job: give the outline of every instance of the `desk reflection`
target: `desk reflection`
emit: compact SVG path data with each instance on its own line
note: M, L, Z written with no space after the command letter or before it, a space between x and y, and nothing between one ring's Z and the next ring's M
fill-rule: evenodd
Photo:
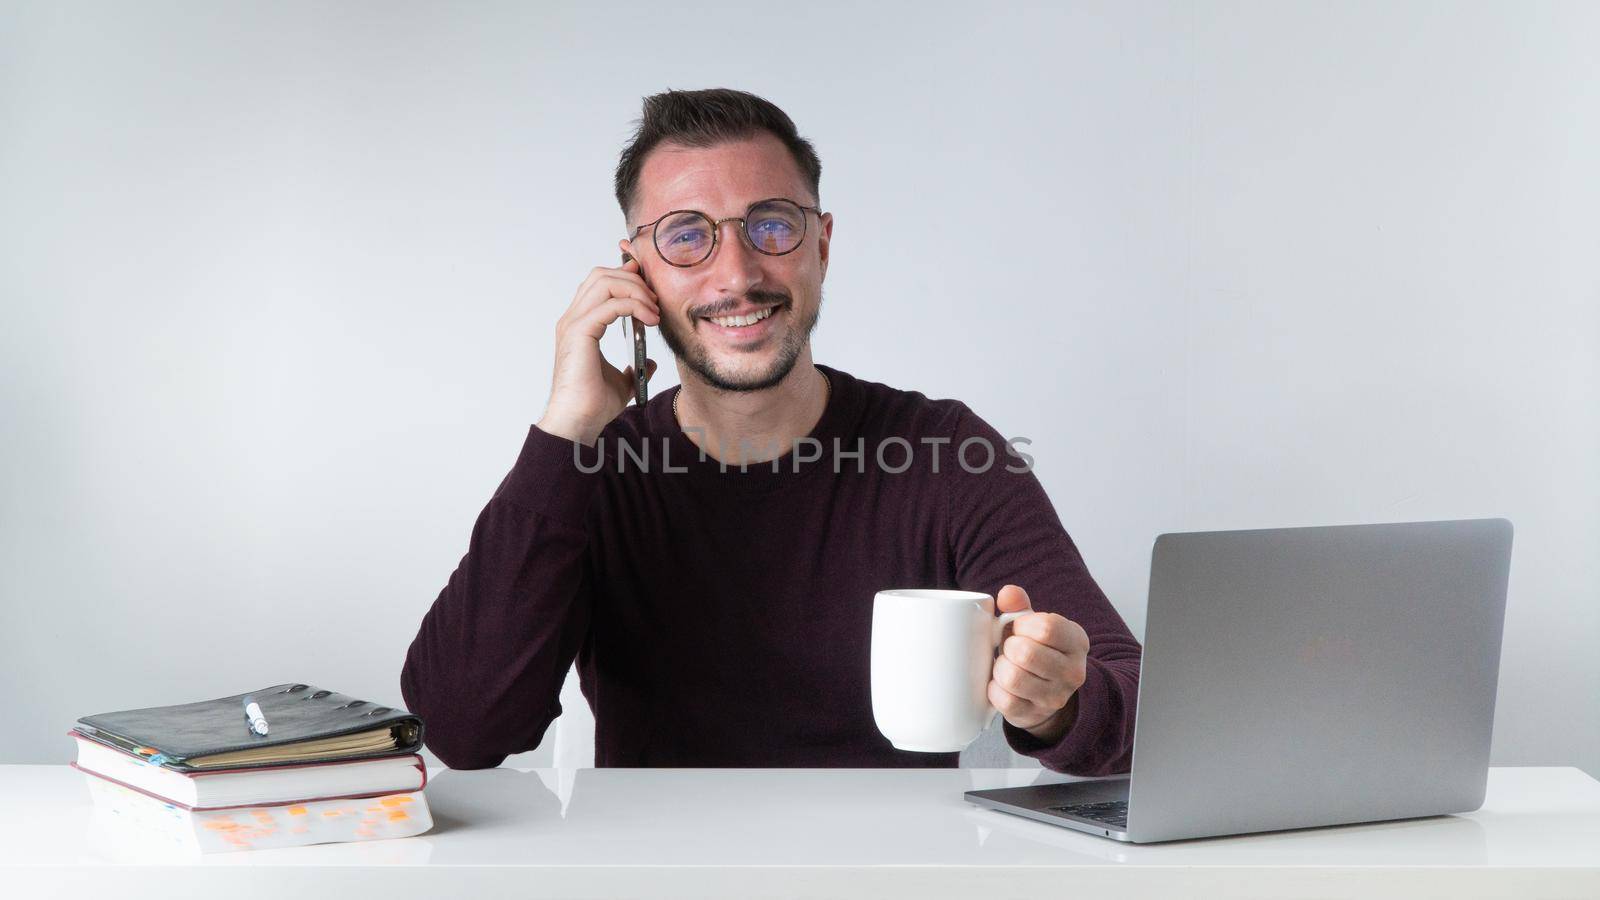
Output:
M811 865L821 858L836 866L949 863L1197 865L1482 865L1489 856L1483 827L1472 818L1449 816L1142 845L1126 844L974 806L962 798L965 790L1089 780L1034 770L921 770L907 778L898 770L614 769L514 770L439 774L428 787L436 830L419 839L434 844L430 862L449 864L498 859L530 864L613 865L622 857L631 865ZM452 840L470 831L471 840Z
M474 829L473 857L484 854L484 841L518 841L528 859L615 860L617 847L626 845L630 864L679 863L698 860L729 864L806 864L815 861L818 848L826 847L831 865L895 863L898 847L914 847L917 860L945 851L966 857L975 849L973 831L959 813L966 804L960 795L975 785L967 770L919 770L919 778L885 778L878 770L610 769L498 771L465 777L444 771L428 786L438 835L460 828ZM439 840L432 861L455 862L452 842ZM724 837L731 825L755 838L730 848ZM981 780L981 786L1004 786L1007 781Z

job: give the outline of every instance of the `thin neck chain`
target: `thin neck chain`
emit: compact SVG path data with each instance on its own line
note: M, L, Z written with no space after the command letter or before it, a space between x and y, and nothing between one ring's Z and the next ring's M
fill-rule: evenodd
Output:
M681 430L682 426L681 420L678 415L678 403L682 393L681 385L679 389L674 395L672 403L673 418ZM821 369L816 370L823 376L825 384L825 408L828 401L831 400L831 381Z

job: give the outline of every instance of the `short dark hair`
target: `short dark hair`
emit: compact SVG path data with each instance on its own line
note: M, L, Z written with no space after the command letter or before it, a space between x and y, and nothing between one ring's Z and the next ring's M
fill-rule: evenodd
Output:
M820 207L821 162L811 142L800 136L791 118L773 103L751 93L723 88L687 91L670 90L643 98L643 112L630 143L623 149L615 175L616 198L625 216L631 216L643 163L649 152L665 141L698 149L732 141L747 139L764 130L779 139L790 152L811 191L810 201Z

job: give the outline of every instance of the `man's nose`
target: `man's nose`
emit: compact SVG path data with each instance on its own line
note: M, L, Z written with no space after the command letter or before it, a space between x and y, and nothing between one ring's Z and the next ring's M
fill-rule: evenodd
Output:
M720 236L711 259L703 264L710 269L709 276L714 287L721 293L740 295L761 279L761 254L750 246L744 231L743 221L728 220L718 224Z

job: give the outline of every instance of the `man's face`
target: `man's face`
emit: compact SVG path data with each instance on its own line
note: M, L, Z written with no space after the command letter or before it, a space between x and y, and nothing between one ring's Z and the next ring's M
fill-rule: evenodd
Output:
M735 221L720 225L716 248L709 259L689 268L674 267L659 256L649 228L621 247L640 261L645 279L660 300L662 337L679 360L713 387L733 391L761 390L779 383L792 369L807 344L820 312L821 289L827 266L832 217L807 211L806 238L796 250L781 256L769 256L752 249ZM753 202L778 196L805 206L816 205L793 158L778 139L763 132L755 138L699 149L664 143L649 153L642 169L630 230L674 210L693 209L717 219L744 215ZM770 315L750 325L719 324L712 319L763 313L770 309Z

